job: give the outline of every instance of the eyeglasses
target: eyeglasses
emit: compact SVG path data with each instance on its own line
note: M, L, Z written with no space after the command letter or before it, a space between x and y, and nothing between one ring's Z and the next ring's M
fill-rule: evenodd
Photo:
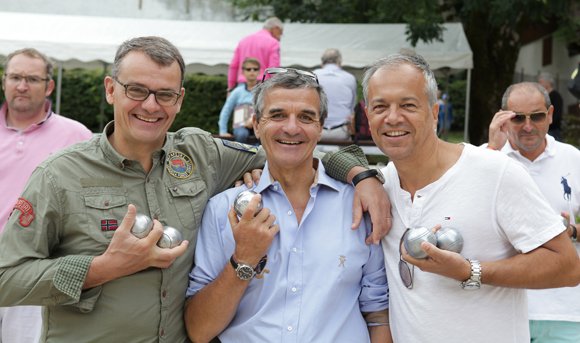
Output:
M402 255L401 246L403 243L404 238L410 229L408 228L404 233L401 238L399 246L399 250L400 260L398 266L400 276L403 283L408 289L413 289L414 264L410 269L406 261L402 260Z
M242 68L247 72L256 71L260 71L260 68Z
M511 119L511 123L515 125L521 125L525 123L526 119L526 118L530 118L530 120L534 123L539 124L543 123L546 119L548 114L548 111L545 112L539 111L535 112L529 113L516 113L516 115L512 118Z
M313 78L319 85L319 82L316 74L312 72L300 70L292 68L272 67L274 68L269 68L265 70L262 82L264 82L267 73L268 74L274 74L283 73L291 71L296 73L300 75L304 75Z
M181 94L169 91L151 90L145 87L139 86L137 85L125 84L120 81L115 77L112 78L125 88L125 94L129 99L139 101L143 101L147 99L150 94L154 94L156 102L160 105L165 106L172 106L176 104L181 95Z
M23 78L29 85L35 85L39 84L44 81L49 81L49 79L47 78L43 78L36 76L24 76L16 74L8 74L3 77L7 78L8 82L15 84L19 84Z

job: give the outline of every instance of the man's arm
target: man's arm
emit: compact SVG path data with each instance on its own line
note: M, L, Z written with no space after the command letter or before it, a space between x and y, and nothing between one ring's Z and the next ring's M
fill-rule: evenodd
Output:
M224 330L233 318L237 310L239 303L251 280L241 280L231 264L227 262L225 267L216 279L208 284L187 300L185 311L185 321L188 334L193 342L207 342ZM239 221L232 205L228 215L235 242L235 250L234 255L237 261L246 263L255 267L267 252L275 236L279 230L279 225L273 225L275 218L267 208L262 209L257 216L253 216L261 199L261 195L256 195L249 203ZM218 230L213 227L215 214L211 208L207 208L200 230L204 230L204 236L208 230ZM200 231L200 238L197 245L204 244L204 239Z
M280 46L279 42L274 43L270 48L268 62L267 66L263 66L263 70L274 67L280 67Z

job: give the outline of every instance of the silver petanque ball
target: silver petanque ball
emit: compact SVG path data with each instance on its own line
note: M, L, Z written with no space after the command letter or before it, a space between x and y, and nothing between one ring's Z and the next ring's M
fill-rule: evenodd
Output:
M464 240L461 234L455 229L449 227L445 227L436 231L437 245L439 249L451 251L458 253L460 253L462 249L464 244Z
M153 228L153 222L150 217L140 213L137 213L136 215L134 224L131 230L131 233L138 238L142 238L146 237Z
M567 219L563 216L561 216L561 219L563 224L566 228L567 230L569 226L569 223Z
M407 251L412 257L420 259L428 257L428 256L421 248L421 242L428 242L437 245L437 240L435 234L429 229L425 227L415 227L408 231L404 238L404 246Z
M172 227L168 226L164 226L163 230L163 234L157 243L159 247L164 249L169 248L169 249L179 245L183 240L181 233L176 229Z
M239 193L235 199L234 204L234 209L238 216L241 217L245 209L253 197L253 196L257 194L257 193L251 190L247 190L240 193ZM255 213L254 216L258 214L262 209L262 202L260 201L257 208Z

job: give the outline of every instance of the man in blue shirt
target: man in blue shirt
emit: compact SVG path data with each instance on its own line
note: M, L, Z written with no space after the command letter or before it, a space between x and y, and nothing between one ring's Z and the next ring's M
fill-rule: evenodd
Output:
M328 97L328 117L324 124L322 135L322 139L333 139L344 140L350 137L348 126L349 119L353 113L357 98L357 85L356 78L351 74L342 69L342 58L338 49L327 49L322 57L322 68L313 71L318 77L320 83L323 87Z
M239 220L232 207L233 199L247 187L239 187L226 191L211 199L205 210L197 243L195 265L190 277L185 317L188 333L193 342L206 342L217 335L225 342L391 342L388 321L388 289L381 246L365 244L365 238L370 232L370 222L364 220L359 230L351 230L352 214L342 209L349 208L353 198L353 187L327 177L319 160L311 156L319 139L327 113L326 95L314 77L287 70L259 85L254 96L254 129L266 152L267 162L259 185L252 189L259 194L254 197ZM263 209L254 217L259 201L263 202Z

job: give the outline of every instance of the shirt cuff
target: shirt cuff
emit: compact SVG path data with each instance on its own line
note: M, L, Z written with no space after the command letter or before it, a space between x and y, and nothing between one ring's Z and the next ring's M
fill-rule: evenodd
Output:
M92 256L71 255L63 258L54 276L54 285L59 291L74 299L79 299L81 295L82 289L91 263L93 258Z
M368 162L362 149L356 145L351 145L340 150L328 152L323 158L322 161L328 175L335 179L347 183L347 176L351 169L356 166L360 166L368 168Z

